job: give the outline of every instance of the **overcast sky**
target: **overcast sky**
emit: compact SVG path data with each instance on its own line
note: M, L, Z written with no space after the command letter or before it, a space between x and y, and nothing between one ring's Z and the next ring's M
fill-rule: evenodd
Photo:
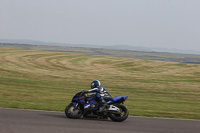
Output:
M117 45L123 45L140 46L153 47L172 48L200 50L200 0L0 0L0 39L29 39L50 42L56 42L80 44Z

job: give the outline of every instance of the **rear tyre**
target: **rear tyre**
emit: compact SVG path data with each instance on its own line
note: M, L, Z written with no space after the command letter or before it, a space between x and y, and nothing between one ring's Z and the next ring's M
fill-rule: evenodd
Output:
M69 118L77 119L81 117L83 113L83 109L81 107L79 103L77 109L75 109L74 105L72 103L68 105L65 109L65 115Z
M126 107L122 105L117 105L117 106L120 110L121 113L120 114L110 113L109 115L110 119L117 122L121 122L127 119L128 117L129 112L128 111L127 107Z

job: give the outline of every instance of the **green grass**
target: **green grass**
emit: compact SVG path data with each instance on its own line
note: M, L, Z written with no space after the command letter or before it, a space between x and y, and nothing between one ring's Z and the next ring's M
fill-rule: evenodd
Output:
M45 110L64 111L65 107L69 104L73 95L78 91L90 89L90 84L92 80L96 79L100 80L103 86L110 92L112 96L119 95L126 95L130 98L124 103L129 107L130 115L143 116L179 118L192 119L200 119L200 65L194 64L178 63L174 63L158 61L153 61L134 59L123 58L103 56L55 52L17 49L7 48L0 47L0 107L2 107L36 109Z

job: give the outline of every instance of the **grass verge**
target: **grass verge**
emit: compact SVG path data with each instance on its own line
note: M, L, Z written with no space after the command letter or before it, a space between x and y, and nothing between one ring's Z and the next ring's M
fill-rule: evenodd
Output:
M134 59L101 56L56 52L29 50L6 48L0 47L0 106L2 107L21 108L58 111L63 111L66 106L70 103L73 94L81 90L88 90L90 86L90 82L95 79L100 80L103 86L110 92L112 96L119 95L126 95L130 98L124 103L129 107L130 115L145 116L179 118L190 119L200 119L200 65L196 64L174 63L158 61L153 61Z

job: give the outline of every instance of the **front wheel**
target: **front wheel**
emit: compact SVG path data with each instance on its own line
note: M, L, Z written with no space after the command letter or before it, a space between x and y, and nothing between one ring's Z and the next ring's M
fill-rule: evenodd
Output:
M75 107L72 103L68 105L65 109L65 114L67 117L77 119L81 117L83 113L83 109L81 108L80 104L76 103L78 104L76 108Z
M128 111L127 107L126 107L122 105L117 105L117 106L120 110L120 114L116 113L118 114L112 113L109 114L110 119L114 121L121 122L127 119L128 117L129 112Z

